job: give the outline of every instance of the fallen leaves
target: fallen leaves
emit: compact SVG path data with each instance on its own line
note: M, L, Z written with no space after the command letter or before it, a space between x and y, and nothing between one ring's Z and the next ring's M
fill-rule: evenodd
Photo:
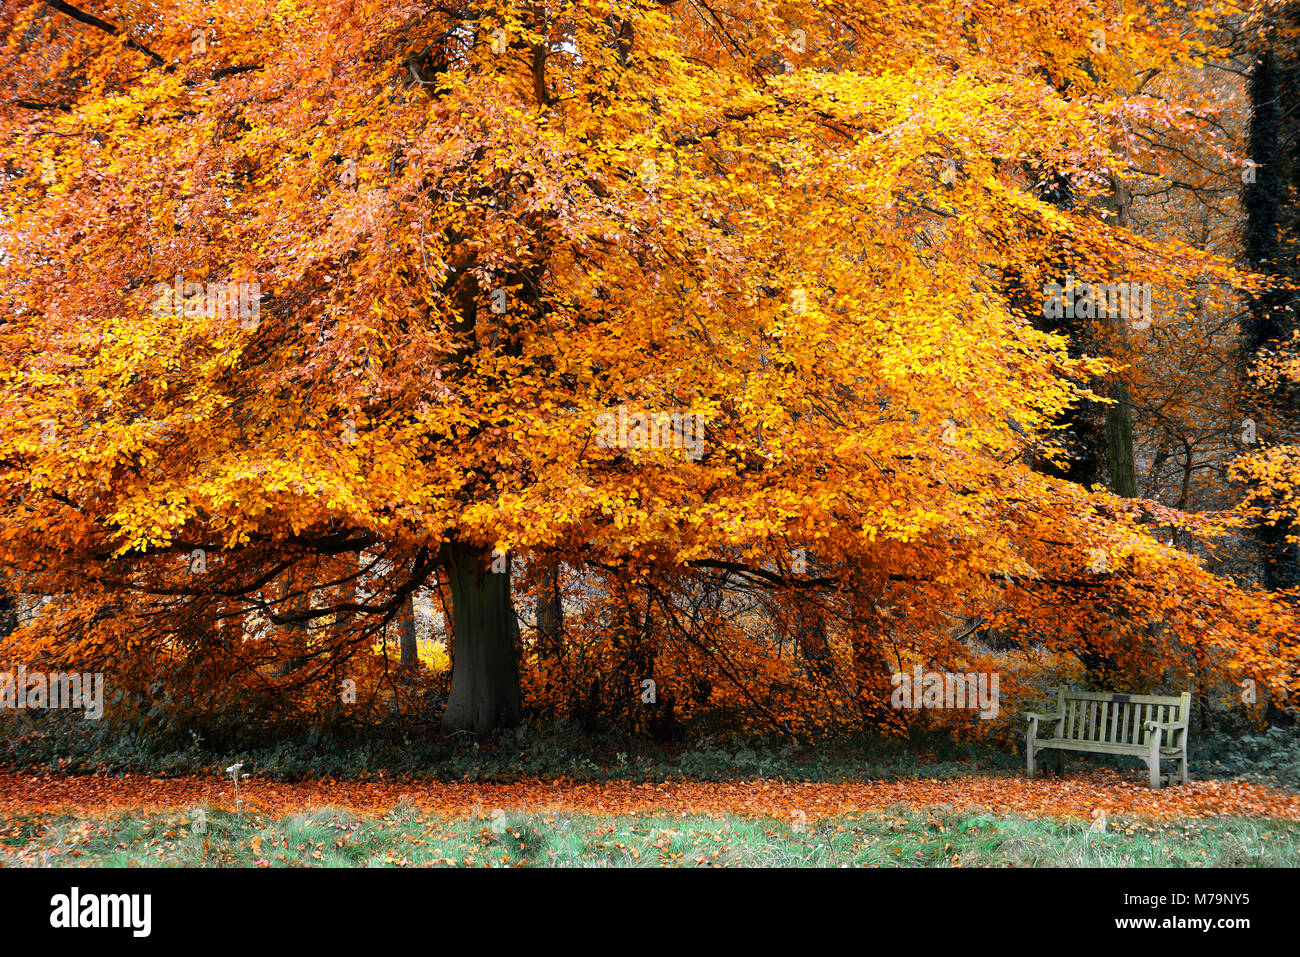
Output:
M816 820L858 810L896 806L931 809L945 805L956 811L1101 819L1125 816L1157 819L1235 816L1300 820L1300 794L1239 780L1207 780L1151 791L1139 778L1104 768L1056 780L1004 776L828 783L757 780L730 782L615 782L572 784L557 782L433 782L251 781L240 797L243 807L278 814L334 804L361 812L383 812L405 802L426 811L453 816L471 815L485 805L516 811L616 814L732 814ZM194 776L162 780L133 775L68 777L0 772L0 812L65 811L80 814L111 813L127 809L149 812L210 803L234 809L233 797L221 794L213 801L213 779Z

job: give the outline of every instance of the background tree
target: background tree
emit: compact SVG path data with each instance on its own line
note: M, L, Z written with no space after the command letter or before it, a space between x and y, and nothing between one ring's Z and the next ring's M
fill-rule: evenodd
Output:
M1300 4L1288 2L1262 4L1255 12L1255 57L1249 80L1250 112L1249 140L1252 174L1244 188L1245 228L1243 255L1253 268L1275 280L1267 289L1249 296L1247 316L1243 322L1243 353L1248 363L1267 361L1292 347L1292 339L1300 330L1300 58L1296 53L1300 32ZM1300 441L1300 392L1292 379L1266 376L1248 385L1249 407L1258 440L1265 446L1292 447L1273 452L1276 463L1288 463L1290 475L1295 475L1295 447ZM1300 554L1285 506L1265 488L1254 506L1259 516L1256 528L1261 547L1264 585L1271 590L1300 588Z

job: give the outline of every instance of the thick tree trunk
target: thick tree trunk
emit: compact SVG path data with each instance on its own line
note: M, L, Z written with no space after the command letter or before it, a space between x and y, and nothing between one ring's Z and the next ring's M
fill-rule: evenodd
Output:
M453 543L448 549L448 576L452 597L455 641L450 695L442 723L444 732L467 731L483 733L517 724L521 716L521 700L517 640L518 631L510 596L509 572L495 573L490 570L491 556L486 549Z

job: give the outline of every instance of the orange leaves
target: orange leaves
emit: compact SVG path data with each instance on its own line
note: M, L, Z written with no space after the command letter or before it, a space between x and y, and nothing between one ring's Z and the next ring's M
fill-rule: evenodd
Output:
M362 812L384 812L407 800L421 808L455 817L481 812L484 807L544 813L583 812L608 815L648 813L731 814L774 817L808 823L849 812L882 810L900 805L918 809L977 810L999 814L1069 817L1095 821L1124 816L1160 819L1235 816L1300 820L1300 797L1264 786L1238 781L1198 781L1151 791L1139 777L1102 769L1061 780L979 776L940 781L932 779L838 783L788 783L771 781L565 784L528 781L505 784L458 781L438 784L322 781L293 783L251 780L240 787L243 806L276 814L293 813L310 806L339 806ZM66 811L106 814L126 809L154 811L209 803L233 807L233 791L222 795L212 780L195 777L148 781L132 774L118 777L36 777L0 772L0 809L8 813Z
M1107 85L1124 71L1156 67L1188 45L1167 23L1084 21L1052 2L1000 3L851 5L843 10L738 2L711 19L685 4L637 9L634 23L593 7L553 12L516 2L484 18L366 0L302 9L275 4L166 2L137 10L132 35L156 37L168 71L77 26L49 30L38 7L16 14L15 47L0 53L0 76L23 100L65 103L52 111L0 106L0 155L13 182L0 198L3 316L0 355L0 555L27 591L61 595L59 606L8 652L20 655L51 627L73 636L67 652L103 654L142 621L153 629L120 664L137 688L155 678L153 649L214 665L195 682L247 692L229 673L249 674L310 712L335 697L330 665L372 644L410 575L428 577L449 540L552 556L587 569L626 568L679 596L700 583L701 562L759 563L794 549L816 552L828 591L864 568L900 647L951 650L956 619L982 620L1057 650L1132 627L1202 634L1236 666L1279 660L1262 641L1260 622L1294 618L1210 575L1106 500L1032 471L1025 463L1046 453L1051 423L1107 364L1069 355L1063 338L1031 328L1006 291L1012 275L1036 291L1064 245L1092 272L1158 273L1176 290L1236 275L1215 257L1120 232L1083 210L1102 187L1080 174L1079 210L1054 209L1028 190L1047 167L1091 173L1145 160L1120 133L1135 114L1180 123L1184 114ZM792 672L756 616L735 626L719 613L715 638L663 661L675 681L707 675L728 708L772 687L779 720L830 721L855 698ZM262 296L256 319L151 309L153 290L180 275L205 288L255 283ZM653 415L701 417L698 449L599 441L601 416L624 406ZM277 630L302 628L319 654L309 680L274 674ZM319 607L347 578L341 555L366 551L365 596L345 613ZM266 627L213 652L212 621L244 615ZM603 675L620 669L594 616L581 653ZM271 584L304 565L319 575L296 606ZM827 654L843 662L858 634L830 633ZM802 601L791 592L774 602L769 618L791 617ZM190 575L183 562L197 548L210 556L206 577ZM1109 31L1105 57L1088 47L1092 28ZM106 623L101 606L121 607L123 622ZM354 679L373 689L372 661Z

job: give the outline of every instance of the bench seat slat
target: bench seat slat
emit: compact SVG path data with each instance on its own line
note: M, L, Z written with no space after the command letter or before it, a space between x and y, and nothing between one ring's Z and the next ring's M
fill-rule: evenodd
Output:
M1131 754L1137 756L1147 755L1150 750L1149 746L1137 745L1120 745L1102 742L1076 741L1061 739L1036 739L1035 750L1039 751L1052 749L1063 750L1089 751L1103 753ZM1159 750L1163 756L1173 756L1181 753L1181 749L1176 747L1163 747Z

